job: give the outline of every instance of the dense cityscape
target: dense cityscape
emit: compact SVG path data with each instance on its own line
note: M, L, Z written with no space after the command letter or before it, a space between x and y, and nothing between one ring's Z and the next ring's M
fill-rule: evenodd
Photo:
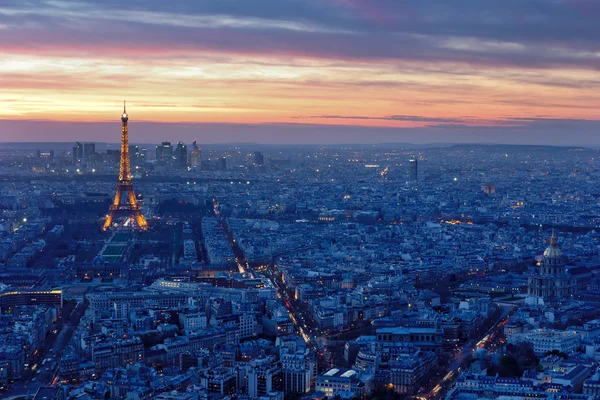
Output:
M395 398L446 399L504 398L592 399L600 395L600 278L598 150L578 147L483 145L420 146L404 145L288 146L174 144L166 140L158 145L129 144L128 113L123 110L121 146L102 143L6 144L2 147L0 269L0 383L5 397L42 399L310 399Z
M3 400L600 400L600 0L0 0L0 395Z

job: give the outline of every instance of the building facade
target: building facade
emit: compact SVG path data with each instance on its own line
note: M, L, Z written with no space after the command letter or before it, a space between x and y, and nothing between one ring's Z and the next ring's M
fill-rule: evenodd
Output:
M550 240L550 246L544 251L542 260L540 266L539 272L533 275L528 278L528 294L534 296L548 298L554 298L559 297L563 298L570 297L576 292L577 284L576 279L566 272L564 258L560 250L557 246L557 242L556 238L553 234Z

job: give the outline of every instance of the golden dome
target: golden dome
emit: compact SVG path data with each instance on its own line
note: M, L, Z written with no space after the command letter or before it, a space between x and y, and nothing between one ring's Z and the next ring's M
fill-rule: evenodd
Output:
M550 237L550 243L549 247L547 247L543 254L544 259L545 258L552 259L557 259L562 257L562 254L560 250L557 246L557 241L555 236L553 232L551 239Z

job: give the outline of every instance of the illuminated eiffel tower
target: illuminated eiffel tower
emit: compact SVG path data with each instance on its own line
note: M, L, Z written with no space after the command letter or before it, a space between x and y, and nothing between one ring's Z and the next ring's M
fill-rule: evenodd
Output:
M130 224L136 224L142 230L147 230L148 226L147 222L141 211L141 207L137 204L137 200L133 189L129 155L128 132L128 115L126 112L126 105L124 101L124 110L121 116L122 127L119 178L116 193L102 230L106 230L112 225L114 220L118 217L130 217Z

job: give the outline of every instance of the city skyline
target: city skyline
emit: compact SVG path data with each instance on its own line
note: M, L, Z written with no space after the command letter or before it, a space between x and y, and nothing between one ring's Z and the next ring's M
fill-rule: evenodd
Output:
M0 30L12 32L0 38L5 55L0 71L0 80L5 89L0 96L0 141L104 141L114 133L117 143L118 133L114 120L124 96L128 101L134 123L132 142L159 142L166 139L212 143L249 142L283 144L311 144L404 142L419 143L496 143L574 145L600 145L598 113L598 33L595 26L600 6L591 1L553 2L544 1L470 2L452 7L441 1L286 1L262 0L249 3L207 1L197 2L185 1L167 5L157 2L63 1L4 2L0 7Z
M404 400L541 399L600 400L600 75L600 0L0 0L0 179L0 398L23 400Z

